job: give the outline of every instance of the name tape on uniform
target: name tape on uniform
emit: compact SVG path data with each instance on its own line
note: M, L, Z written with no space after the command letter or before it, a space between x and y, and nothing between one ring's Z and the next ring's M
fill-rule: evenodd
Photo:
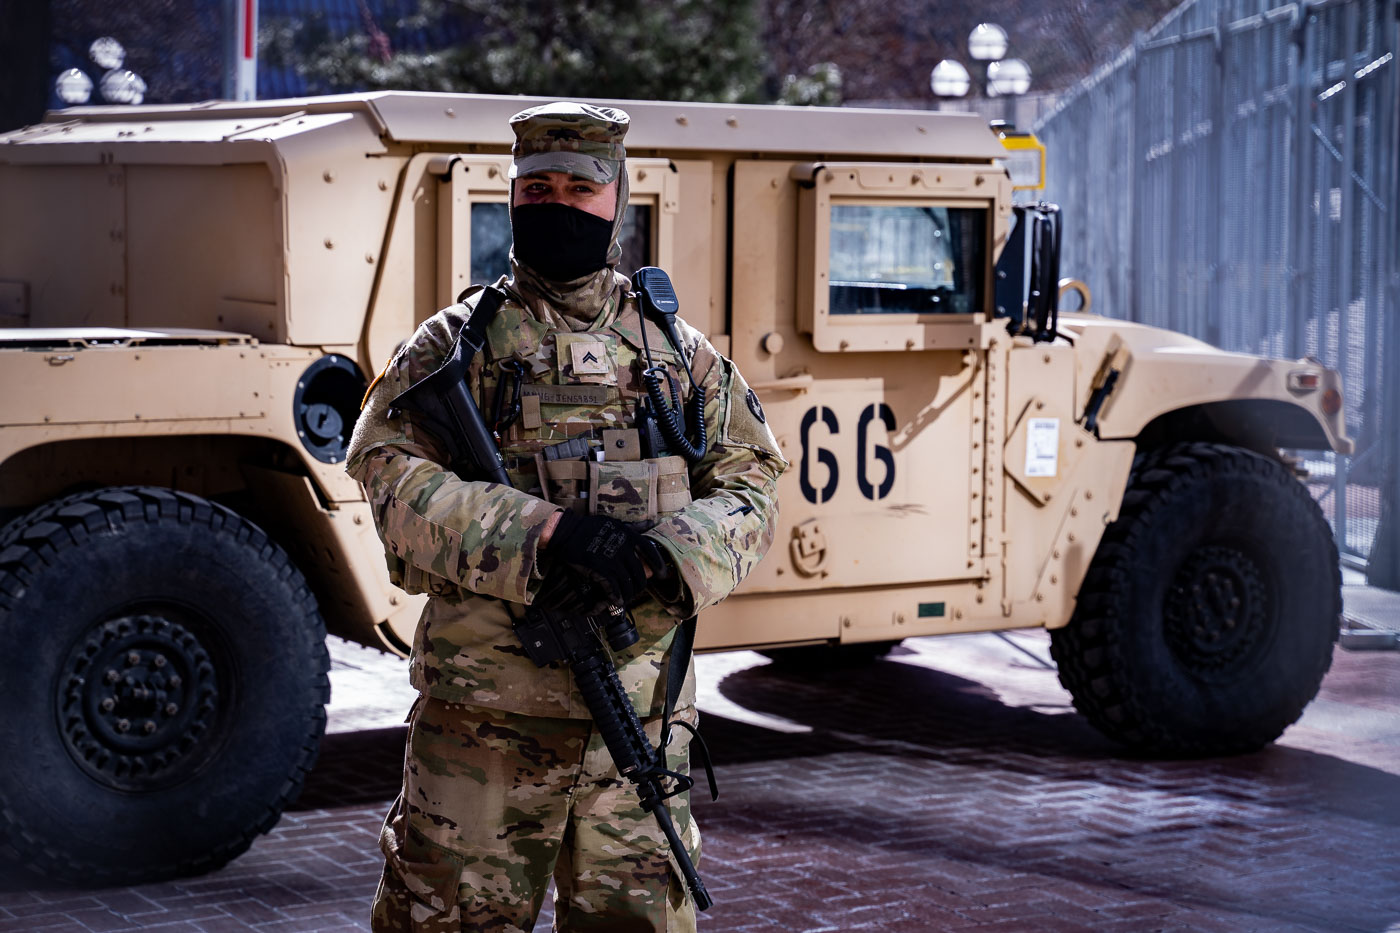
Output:
M609 387L600 385L569 385L525 384L520 387L521 396L537 396L541 404L568 405L597 405L606 404L609 400Z

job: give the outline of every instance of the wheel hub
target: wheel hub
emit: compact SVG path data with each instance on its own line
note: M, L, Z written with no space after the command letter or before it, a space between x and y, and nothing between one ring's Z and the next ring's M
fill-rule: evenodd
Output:
M70 654L60 676L56 700L61 730L67 748L87 774L118 790L142 790L177 782L199 763L198 749L209 735L220 701L219 680L214 664L198 638L182 624L156 615L134 615L111 620L91 628Z
M1246 667L1265 641L1272 612L1263 575L1254 560L1234 547L1210 546L1197 550L1182 565L1169 588L1163 613L1167 642L1175 656L1195 674L1205 679L1231 677Z

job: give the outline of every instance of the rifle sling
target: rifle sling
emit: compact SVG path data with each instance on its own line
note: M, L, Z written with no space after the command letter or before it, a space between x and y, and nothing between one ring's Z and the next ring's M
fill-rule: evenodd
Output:
M659 756L664 765L666 746L669 742L672 719L692 657L697 624L694 616L679 624L672 644L667 675L666 697L663 715L663 733ZM459 333L458 339L464 341L473 353L465 361L469 364L486 343L486 331L507 298L503 291L493 286L486 286L466 323ZM717 798L717 791L709 755L703 741L688 723L682 723L697 741L703 765L708 777L712 798ZM641 328L645 335L645 323Z
M473 352L467 359L468 365L486 343L486 331L507 298L505 292L493 286L485 286L477 303L473 308L471 314L459 333L459 338L467 341Z
M668 727L675 709L691 659L696 631L696 617L691 617L678 626L672 643L667 675L666 695L663 718Z
M679 625L673 641L667 676L666 696L663 719L666 735L663 739L662 750L669 739L670 722L691 661L696 630L696 618L691 617ZM459 333L459 339L465 340L473 349L479 351L485 344L485 332L507 298L503 291L493 286L485 286L479 299L468 320Z
M692 657L697 625L696 617L692 616L679 625L672 643L667 672L666 698L663 714L663 730L658 755L664 767L665 761L665 750L670 740L672 726L680 725L690 732L706 774L712 800L717 799L718 793L711 758L706 744L695 728L686 722L672 718Z

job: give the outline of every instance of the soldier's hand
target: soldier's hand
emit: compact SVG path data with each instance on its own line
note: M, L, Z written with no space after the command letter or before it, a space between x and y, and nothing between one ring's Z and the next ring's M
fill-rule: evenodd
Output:
M647 586L647 565L643 558L643 550L648 539L619 520L602 516L576 514L565 510L545 549L551 562L573 569L601 587L608 600L616 605L627 606Z

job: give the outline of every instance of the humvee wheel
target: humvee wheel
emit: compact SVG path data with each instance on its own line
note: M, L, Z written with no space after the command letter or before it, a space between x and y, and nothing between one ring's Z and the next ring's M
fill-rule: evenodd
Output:
M316 757L329 696L324 626L305 581L284 552L253 524L220 505L192 495L147 487L119 487L78 494L48 504L6 526L0 537L0 640L0 744L11 756L0 773L0 838L9 857L52 877L92 884L143 881L212 870L246 850L258 833L268 831L298 792Z
M1150 753L1183 756L1230 754L1254 750L1276 739L1314 697L1330 664L1341 611L1338 555L1331 531L1316 502L1280 462L1253 452L1221 444L1186 443L1138 455L1118 520L1107 528L1080 592L1076 612L1067 627L1052 632L1052 653L1077 709L1110 738Z

